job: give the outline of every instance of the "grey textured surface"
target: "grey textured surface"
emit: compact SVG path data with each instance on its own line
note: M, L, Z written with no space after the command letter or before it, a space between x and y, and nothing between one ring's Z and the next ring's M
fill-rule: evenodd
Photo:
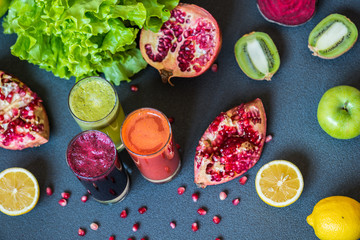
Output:
M356 43L352 49L344 55L334 60L325 60L312 56L307 47L308 35L315 25L328 15L336 12L346 15L360 28L360 0L332 0L320 1L317 12L312 20L301 26L289 28L266 22L257 10L255 0L206 0L189 1L207 9L218 21L223 33L223 47L217 61L219 69L216 73L210 71L194 79L173 79L174 87L163 84L156 70L149 66L133 78L133 83L139 86L139 92L130 92L130 84L124 82L117 88L122 105L126 113L141 107L154 107L175 118L173 129L176 141L181 145L182 168L178 176L170 183L156 185L146 181L130 161L125 159L131 172L131 191L123 202L110 206L100 204L91 199L84 204L79 199L86 191L66 165L65 152L69 140L80 131L67 108L67 96L75 80L69 81L55 77L50 73L11 55L10 47L16 40L16 35L4 35L0 27L0 69L17 76L41 96L48 113L51 127L50 142L38 148L19 151L0 150L0 170L15 166L24 167L32 171L39 181L41 194L37 205L30 213L13 218L0 213L0 239L108 239L110 235L115 235L117 240L122 240L132 236L139 240L145 236L149 239L214 239L220 236L223 240L238 239L265 240L290 239L316 239L313 230L306 222L306 216L310 214L314 205L322 198L334 195L345 195L360 200L359 148L360 137L350 140L336 140L327 135L318 125L316 115L317 105L323 93L331 87L344 84L360 88L360 44ZM257 97L262 99L266 110L268 122L268 134L273 134L273 140L265 145L261 160L247 173L248 181L243 187L237 180L199 190L193 182L193 159L198 141L209 124L219 113ZM254 182L256 173L263 164L275 159L286 159L296 164L304 174L305 188L298 201L286 208L278 209L267 205L261 201L256 192ZM254 81L246 77L237 65L233 52L234 45L238 38L252 31L263 31L271 36L278 48L281 59L281 66L271 82ZM62 191L71 191L71 197L67 206L62 208L57 202ZM85 237L76 236L79 226L88 229ZM202 206L207 208L208 214L202 217L195 211ZM54 194L49 197L44 193L47 185L53 186ZM191 201L191 193L200 192L199 202L195 203ZM186 186L186 193L180 197L177 193L178 186ZM94 221L101 225L97 231L90 230L89 225ZM228 199L219 201L219 192L228 191ZM192 233L191 224L196 220L199 224L199 231ZM211 221L214 215L222 216L220 224L216 225ZM140 229L134 234L131 229L135 221L140 223ZM136 210L143 205L149 210L141 216ZM128 217L122 220L119 215L123 209L128 209ZM233 206L231 200L237 197L241 199L239 206ZM174 220L178 224L174 230L170 228L169 223Z

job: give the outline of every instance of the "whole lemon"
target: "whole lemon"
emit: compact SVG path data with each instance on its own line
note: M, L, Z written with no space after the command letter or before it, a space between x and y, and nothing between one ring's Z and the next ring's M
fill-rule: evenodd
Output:
M343 196L334 196L326 198L319 201L315 206L312 213L306 219L308 224L313 227L314 230L317 237L322 240L356 240L360 238L360 203L352 198Z
M11 0L0 0L0 18L6 13L9 7Z

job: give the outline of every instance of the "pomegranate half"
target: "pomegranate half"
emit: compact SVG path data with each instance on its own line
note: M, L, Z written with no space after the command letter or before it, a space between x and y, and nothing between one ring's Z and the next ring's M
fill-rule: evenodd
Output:
M164 23L159 32L155 33L149 30L142 29L140 37L140 49L143 57L150 65L159 70L163 83L170 82L170 78L175 77L186 77L186 78L198 76L205 72L214 62L220 50L222 42L221 34L217 22L209 12L199 6L191 4L179 4L176 8L172 10L170 19Z
M26 148L38 146L47 142L49 138L49 124L45 109L42 104L42 100L23 83L18 79L0 70L0 147L12 150L20 150Z
M254 101L240 105L220 114L209 126L201 138L196 149L194 164L194 172L195 178L194 182L200 187L204 188L208 185L214 185L227 182L243 174L257 163L261 155L266 136L266 114L261 100L257 97Z

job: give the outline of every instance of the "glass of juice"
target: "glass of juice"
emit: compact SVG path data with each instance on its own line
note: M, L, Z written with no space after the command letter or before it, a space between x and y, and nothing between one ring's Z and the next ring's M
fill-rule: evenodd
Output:
M120 128L125 116L116 91L113 85L104 78L94 76L85 78L79 81L74 85L69 94L68 101L69 108L72 115L82 130L89 130L89 129L102 131L111 137L117 148L119 150L123 149L123 145L120 138Z
M129 191L130 181L126 170L122 165L118 157L118 154L115 145L109 136L100 131L94 130L88 130L80 133L71 140L68 146L66 154L67 164L80 181L85 187L93 198L99 202L109 204L123 200Z
M144 178L153 183L162 183L170 181L175 176L179 170L181 165L181 162L178 150L174 144L171 126L166 116L161 112L152 108L141 108L130 113L125 119L122 126L120 135L123 143Z

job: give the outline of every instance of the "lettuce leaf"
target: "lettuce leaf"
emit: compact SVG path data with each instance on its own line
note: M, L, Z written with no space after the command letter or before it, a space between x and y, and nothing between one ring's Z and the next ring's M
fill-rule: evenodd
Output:
M37 65L41 68L51 72L58 77L68 79L73 76L78 80L84 77L98 75L103 73L107 79L118 86L122 80L129 81L132 76L147 66L135 43L141 28L158 31L163 23L170 17L170 11L179 4L179 0L12 0L8 13L3 22L4 33L11 34L15 32L18 36L17 40L11 48L11 53L21 59Z

